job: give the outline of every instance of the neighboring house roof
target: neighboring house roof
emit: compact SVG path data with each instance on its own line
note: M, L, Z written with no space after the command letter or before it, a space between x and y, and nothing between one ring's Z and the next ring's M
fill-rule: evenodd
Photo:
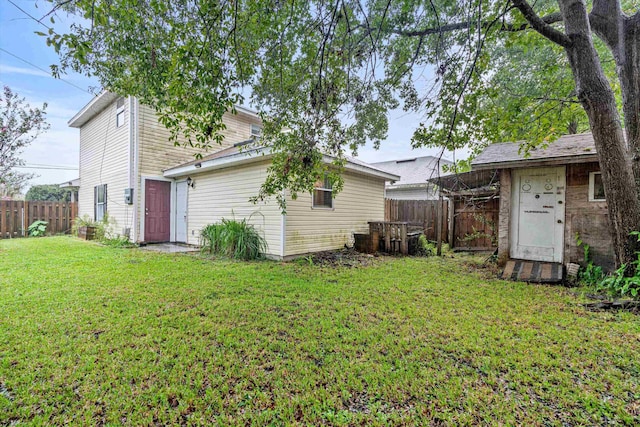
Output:
M453 163L444 159L431 156L419 157L381 162L377 162L370 164L372 165L393 174L400 176L400 180L387 184L387 189L397 189L415 187L425 187L429 185L428 180L432 178L449 174L442 171L442 166L447 165L452 165Z
M69 181L59 184L59 187L62 188L75 187L79 187L80 185L80 178L76 178Z
M530 150L527 157L520 150L521 142L491 144L479 155L472 162L472 169L501 169L515 167L586 162L598 160L592 133L582 133L584 134L566 135L549 144L547 148L535 148Z
M79 128L86 123L103 110L119 97L117 94L108 91L104 91L97 95L88 103L74 116L69 120L68 125L71 127ZM260 117L256 111L240 106L234 106L237 111L257 117Z
M164 170L164 176L169 177L176 177L234 166L244 163L248 163L270 158L272 154L270 147L251 146L246 144L254 140L249 140L244 143L240 143L228 148L209 155L197 160L195 160ZM346 157L347 161L345 165L345 169L362 174L393 181L401 178L398 176L351 157ZM334 158L325 154L323 160L329 164Z

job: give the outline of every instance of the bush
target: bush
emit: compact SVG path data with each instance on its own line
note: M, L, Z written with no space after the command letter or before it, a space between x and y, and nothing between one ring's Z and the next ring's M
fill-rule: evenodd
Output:
M435 244L432 242L430 242L423 234L419 236L418 241L417 250L416 254L420 256L431 256L437 254L437 249Z
M210 224L201 229L200 240L202 253L206 253L226 256L235 259L250 260L263 258L267 247L266 240L258 232L253 225L247 223L246 218L240 221L223 219L220 223Z
M614 297L618 296L622 297L629 296L635 299L640 299L640 252L635 251L636 260L631 263L634 269L634 276L627 276L627 265L623 264L612 274L607 277L599 284L598 289L603 290L607 292ZM635 231L630 234L635 237L640 243L640 232Z
M35 221L29 226L27 230L29 235L33 237L40 237L45 235L48 223L49 222L38 220L36 221Z

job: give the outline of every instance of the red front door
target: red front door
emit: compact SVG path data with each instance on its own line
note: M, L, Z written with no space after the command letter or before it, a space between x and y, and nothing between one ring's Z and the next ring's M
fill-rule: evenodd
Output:
M171 183L165 181L145 180L145 227L144 238L145 242L168 242L170 239L170 199Z

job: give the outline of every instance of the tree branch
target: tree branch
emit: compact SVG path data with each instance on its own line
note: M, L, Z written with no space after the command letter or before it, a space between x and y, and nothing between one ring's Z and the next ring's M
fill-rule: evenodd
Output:
M474 23L470 21L439 25L435 27L431 27L418 30L404 30L392 29L391 32L402 36L411 37L422 37L433 34L441 34L457 30L468 29ZM522 31L534 27L529 24L514 25L516 24L505 23L500 28L501 31L514 32ZM543 17L538 17L543 23L549 26L554 23L561 22L562 20L562 16L560 12L555 12ZM490 25L495 24L492 22L484 22L480 26L485 29Z
M526 0L511 0L515 7L522 13L524 17L529 23L533 29L551 41L565 48L569 48L572 44L571 40L567 35L562 32L557 30L547 23L540 17L536 14L532 7L528 4Z

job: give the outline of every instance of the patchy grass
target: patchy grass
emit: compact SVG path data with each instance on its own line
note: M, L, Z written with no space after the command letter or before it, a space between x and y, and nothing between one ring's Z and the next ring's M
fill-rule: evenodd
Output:
M571 293L563 288L498 281L482 275L455 259L394 258L365 268L321 268L297 263L210 261L197 257L115 249L69 238L1 240L0 244L0 426L20 422L31 424L71 424L322 425L471 425L482 424L567 425L638 424L640 420L640 320L630 313L587 313Z

